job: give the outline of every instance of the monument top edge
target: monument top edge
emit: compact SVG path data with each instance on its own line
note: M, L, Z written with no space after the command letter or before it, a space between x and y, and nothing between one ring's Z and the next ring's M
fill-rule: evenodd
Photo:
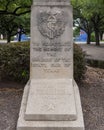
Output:
M70 0L33 0L33 5L46 5L50 4L51 6L51 4L55 5L59 4L60 5L70 5Z
M70 3L70 0L32 0L35 2L66 2Z

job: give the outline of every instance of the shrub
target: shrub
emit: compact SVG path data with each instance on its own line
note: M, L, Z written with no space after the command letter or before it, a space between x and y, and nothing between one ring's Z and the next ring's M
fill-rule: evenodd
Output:
M9 43L11 44L1 45L0 46L0 71L1 79L16 80L14 81L26 82L28 80L29 76L29 61L30 63L29 59L30 59L29 55L30 51L29 53L30 50L29 47L29 43Z
M86 70L86 66L85 68L86 64L85 59L85 54L82 50L78 45L74 44L74 77L76 81L80 81L83 77L84 74Z
M21 82L26 83L29 78L29 71L30 59L29 61L30 57L30 52L29 52L30 50L29 43L10 43L12 44L0 45L0 73L1 79L5 79L17 81ZM82 77L85 71L85 63L84 56L85 56L80 47L76 45L74 45L74 71L75 69L74 74L75 80L79 81Z
M90 66L98 68L104 69L104 61L100 60L88 59L86 59L86 61L89 67Z

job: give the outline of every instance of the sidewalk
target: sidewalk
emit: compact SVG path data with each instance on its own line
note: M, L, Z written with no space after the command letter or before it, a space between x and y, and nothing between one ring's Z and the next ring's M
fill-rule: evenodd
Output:
M102 42L100 46L97 46L94 44L89 45L85 44L78 44L83 50L84 51L86 52L87 56L86 57L87 59L100 60L104 61L104 45Z
M0 44L6 44L7 42L7 40L0 40Z

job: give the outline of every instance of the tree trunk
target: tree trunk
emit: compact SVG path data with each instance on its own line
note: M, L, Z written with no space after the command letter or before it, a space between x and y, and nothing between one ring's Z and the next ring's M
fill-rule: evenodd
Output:
M20 42L21 41L21 37L22 33L20 31L19 34L18 41Z
M95 34L96 44L98 47L100 44L99 31L97 30L95 30Z
M87 34L87 44L90 44L91 40L91 33L89 31Z
M101 30L100 35L100 39L102 42L103 38L103 32Z
M11 39L11 34L9 32L7 35L7 43L10 43Z
M21 24L18 30L18 40L20 43L22 35L24 31L22 26Z

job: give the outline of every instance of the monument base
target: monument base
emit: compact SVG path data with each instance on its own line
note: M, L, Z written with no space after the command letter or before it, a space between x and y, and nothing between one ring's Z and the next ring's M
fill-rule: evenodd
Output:
M77 118L76 105L75 100L75 96L73 88L73 80L71 79L39 79L35 80L31 80L30 86L27 103L25 114L25 120L30 121L55 121L76 120Z
M82 110L80 98L80 96L77 84L74 81L74 90L76 105L77 115L77 119L73 121L31 121L33 120L26 121L25 118L26 107L27 105L28 96L30 89L30 82L28 82L24 90L24 92L22 100L21 107L19 115L19 117L17 125L17 130L63 130L61 129L66 130L84 130L84 124Z

